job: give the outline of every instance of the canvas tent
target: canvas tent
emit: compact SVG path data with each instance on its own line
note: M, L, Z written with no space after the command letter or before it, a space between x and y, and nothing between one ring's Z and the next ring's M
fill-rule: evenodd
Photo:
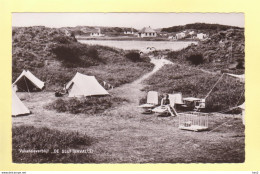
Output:
M18 97L16 94L15 90L13 88L12 90L12 116L24 115L29 114L30 114L30 111L29 110L22 102Z
M41 90L44 88L44 82L43 82L36 77L28 70L23 70L23 71L19 77L16 80L13 84L12 86L18 90L19 91L27 92Z
M94 76L88 76L77 72L76 74L70 82L69 81L67 85L66 86L67 91L68 89L69 97L75 97L90 96L105 95L109 95L109 94L99 83Z
M242 121L245 126L245 103L242 104L238 106L242 111Z
M234 74L227 73L227 75L231 75L230 76L238 78L240 81L240 82L245 83L245 74L238 75Z

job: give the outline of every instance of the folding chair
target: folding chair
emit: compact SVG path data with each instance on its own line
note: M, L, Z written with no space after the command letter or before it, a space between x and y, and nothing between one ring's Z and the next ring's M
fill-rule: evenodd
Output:
M154 91L149 91L147 95L147 103L145 104L143 104L137 107L143 108L146 110L142 113L144 114L147 114L152 113L151 110L153 108L157 106L158 104L158 92Z

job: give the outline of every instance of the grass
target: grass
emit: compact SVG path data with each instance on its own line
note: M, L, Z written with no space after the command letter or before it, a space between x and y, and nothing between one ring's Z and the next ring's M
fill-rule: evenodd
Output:
M54 110L47 110L41 107L47 103L42 101L44 98L55 99L52 93L46 93L44 95L40 93L32 93L30 98L23 101L31 110L33 114L26 117L18 117L12 118L14 128L21 125L34 125L38 127L47 127L50 129L56 129L63 132L78 132L89 135L95 140L86 147L94 150L93 157L95 163L195 163L199 162L204 163L239 163L244 162L245 156L244 145L244 127L240 118L236 118L221 114L209 114L209 127L211 132L197 132L185 131L178 129L178 117L158 117L154 114L150 115L142 115L136 106L130 108L129 104L124 109L116 108L108 112L102 116L91 115L87 117L84 114L58 113ZM29 130L20 134L28 134L33 137L38 132L32 129ZM20 142L26 142L29 146L37 140L31 140L28 136L27 141ZM25 160L32 158L28 155L22 159ZM214 129L221 125L218 129ZM13 138L16 139L15 135Z
M94 97L80 98L58 99L48 105L47 108L56 110L58 112L68 112L74 114L82 113L87 114L98 114L103 112L108 109L119 105L128 100L126 100L121 98L108 96L103 96L105 97Z
M67 133L54 130L46 128L36 128L32 126L21 126L17 127L13 127L12 133L13 139L12 143L13 147L12 155L14 163L92 163L96 161L92 158L91 150L86 151L90 153L62 153L62 150L67 150L71 149L80 150L84 150L88 149L90 145L94 142L94 139L89 137L85 135L81 135L77 132L73 132ZM46 153L23 153L22 150L47 150ZM57 153L52 153L55 149L60 151Z
M149 85L143 89L146 91L152 91L150 90L158 91L161 93L168 93L181 92L184 97L193 97L204 98L210 90L218 80L220 76L219 74L215 74L204 72L198 69L193 68L189 66L171 65L167 65L155 74L151 77L145 81ZM206 100L206 111L210 112L223 110L232 107L236 106L237 102L239 104L243 103L244 99L244 94L243 96L244 88L244 84L231 77L224 75L222 79L216 86Z

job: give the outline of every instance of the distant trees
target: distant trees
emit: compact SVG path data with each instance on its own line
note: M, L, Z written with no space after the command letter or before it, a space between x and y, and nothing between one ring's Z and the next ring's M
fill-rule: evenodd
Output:
M237 29L241 29L238 27L230 26L217 24L213 24L199 23L193 23L195 24L190 24L179 26L175 26L167 28L164 28L160 31L165 32L178 32L189 29L202 30L216 30L218 31L223 30L227 30L232 28Z

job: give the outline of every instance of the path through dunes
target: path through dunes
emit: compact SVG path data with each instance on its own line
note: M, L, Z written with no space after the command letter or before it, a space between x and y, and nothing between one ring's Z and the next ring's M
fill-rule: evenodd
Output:
M112 115L117 114L121 115L120 114L124 115L127 113L131 115L133 115L140 114L141 110L137 107L139 104L139 100L146 95L146 93L141 91L141 89L145 86L142 84L143 80L144 80L148 78L155 73L160 69L166 64L171 64L173 63L165 59L159 59L151 58L151 62L155 65L154 70L144 75L140 78L133 82L129 84L122 85L121 87L116 88L109 93L112 93L110 94L118 97L127 99L130 102L126 104L125 104L111 110L107 110L109 111L105 113L107 114L111 114Z

